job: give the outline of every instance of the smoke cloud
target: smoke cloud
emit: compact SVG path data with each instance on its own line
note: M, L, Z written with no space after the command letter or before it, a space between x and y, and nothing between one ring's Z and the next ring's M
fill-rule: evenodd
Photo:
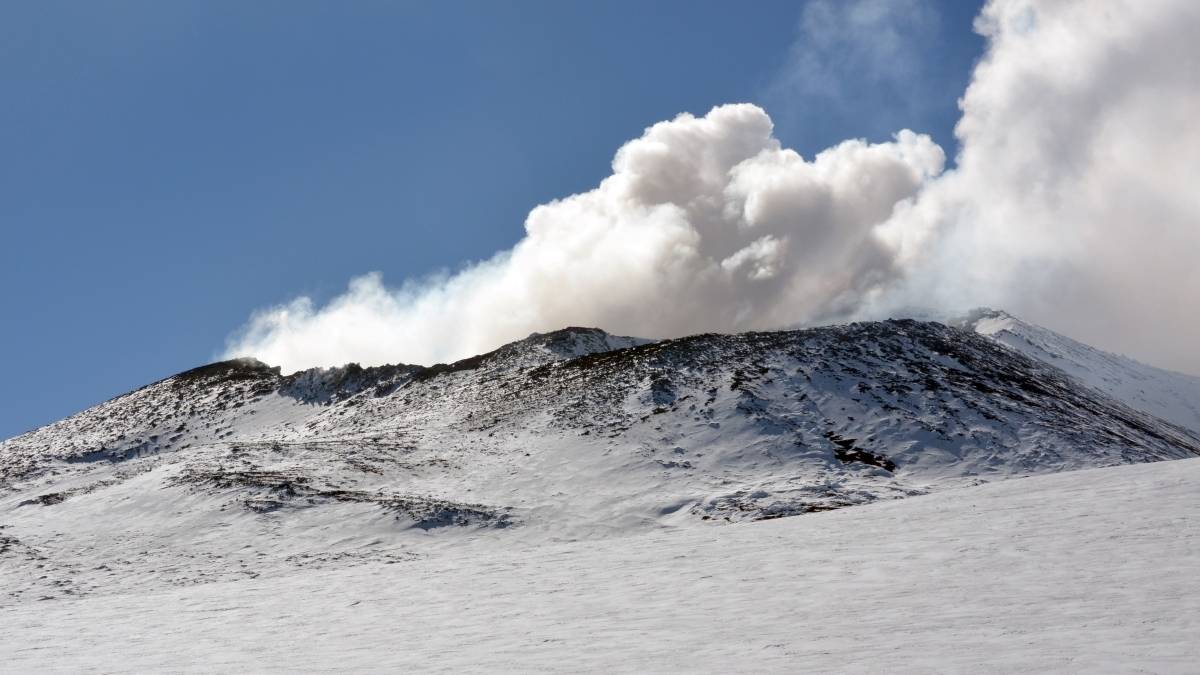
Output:
M878 231L898 205L910 199L943 168L944 154L930 139L904 130L890 143L843 142L808 161L778 144L768 114L753 105L724 105L699 118L687 114L655 125L616 152L612 174L594 190L536 207L525 220L526 236L511 250L450 277L389 291L376 273L353 280L347 293L319 309L306 298L258 314L230 349L230 355L251 354L287 370L347 362L433 362L475 354L536 331L591 324L616 332L653 336L764 328L846 315L902 277L904 247Z
M943 173L944 153L930 138L904 129L887 144L848 140L807 159L779 144L767 113L752 104L719 106L701 118L685 114L651 127L616 152L612 174L593 190L536 207L526 218L526 236L512 249L457 273L388 289L378 273L354 279L346 293L319 308L306 298L256 313L228 345L227 356L252 355L288 370L346 363L437 362L475 354L531 333L571 325L593 325L624 334L663 337L699 332L777 328L886 314L895 307L918 304L952 309L990 303L1101 346L1126 351L1169 366L1200 372L1200 270L1200 95L1195 79L1200 70L1200 5L1187 0L991 1L975 24L990 44L961 102L963 116L955 131L961 146L956 169Z
M946 308L985 304L1005 309L1103 348L1131 354L1155 364L1200 374L1200 125L1200 4L1189 0L1065 1L993 0L976 20L976 28L990 43L961 102L963 115L955 130L961 146L957 167L926 187L914 205L888 225L897 229L931 228L922 262L913 266L908 281L889 296L897 302L919 301Z

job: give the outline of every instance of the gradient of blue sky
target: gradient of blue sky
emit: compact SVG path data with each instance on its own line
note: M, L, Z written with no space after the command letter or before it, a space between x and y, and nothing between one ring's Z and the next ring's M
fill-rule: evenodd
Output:
M341 291L352 276L378 269L393 283L488 256L520 239L525 213L538 203L590 188L608 173L613 151L653 122L735 101L757 102L774 115L780 139L807 155L851 136L881 140L904 126L929 133L952 154L956 104L983 43L970 29L978 2L928 2L903 73L871 73L860 59L821 61L837 91L802 85L793 77L807 46L801 24L803 2L653 2L361 2L13 2L0 5L0 360L0 438L7 437L212 358L252 311L305 293L319 302Z

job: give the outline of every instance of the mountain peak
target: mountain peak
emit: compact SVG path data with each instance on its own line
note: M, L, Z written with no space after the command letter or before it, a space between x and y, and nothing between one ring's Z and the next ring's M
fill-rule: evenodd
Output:
M281 368L273 367L257 359L250 357L243 357L208 364L187 370L174 375L170 379L179 381L209 379L255 379L260 377L279 376Z
M554 360L570 359L585 355L622 349L650 343L655 340L626 336L615 336L601 329L592 327L576 327L572 326L546 333L532 333L529 337L510 345L520 345L541 348Z
M990 336L1000 331L1013 328L1017 325L1029 325L1025 322L1004 310L999 310L988 307L979 307L969 311L962 315L948 320L947 325L963 328L986 336Z

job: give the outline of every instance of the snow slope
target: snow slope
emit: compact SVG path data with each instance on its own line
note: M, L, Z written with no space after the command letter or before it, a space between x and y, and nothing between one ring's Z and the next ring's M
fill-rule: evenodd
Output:
M285 575L142 593L0 607L0 661L9 672L497 672L945 672L1194 673L1200 660L1200 499L1200 459L1046 475L794 518L710 528L676 529L627 538L550 544L535 548L484 541L416 560L338 570L298 570Z
M1083 382L1133 407L1174 423L1200 436L1200 378L1147 365L1127 357L1102 351L1045 328L1025 322L1003 311L980 309L949 323L972 330L1033 358L1057 367Z
M701 336L651 343L588 329L569 329L530 338L454 364L313 370L287 376L256 361L225 362L182 373L0 445L0 605L90 595L111 595L382 562L398 563L484 542L526 546L802 514L1024 475L1198 456L1200 439L980 335L934 323L893 321L785 332Z

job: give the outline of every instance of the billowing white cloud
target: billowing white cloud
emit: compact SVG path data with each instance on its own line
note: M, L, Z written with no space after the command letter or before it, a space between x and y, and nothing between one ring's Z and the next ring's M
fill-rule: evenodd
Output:
M353 280L349 292L320 308L305 299L258 313L230 343L227 355L251 354L289 370L348 362L432 362L470 355L537 331L582 324L645 337L770 328L880 314L911 304L956 308L982 304L1000 306L1092 343L1169 366L1200 373L1200 92L1200 3L1182 0L991 0L976 23L990 45L961 101L963 116L956 130L961 148L956 169L943 174L943 151L927 137L903 130L888 144L848 140L808 160L779 145L766 112L748 104L719 106L703 117L682 116L655 125L616 152L612 174L591 191L537 207L527 216L525 237L514 248L458 273L389 290L377 274ZM886 34L885 14L869 14L857 23Z
M918 301L946 306L997 305L1097 345L1200 374L1200 123L1200 4L1191 0L1102 0L1070 1L992 0L975 23L990 44L962 100L963 115L955 131L962 145L956 168L925 188L919 200L886 228L903 234L927 230L920 264L905 260L914 271L908 284L891 295L898 302Z
M685 114L653 126L617 151L612 174L593 190L534 208L526 220L526 236L511 250L451 276L389 291L378 274L356 278L347 293L318 309L306 298L258 313L228 347L228 355L252 355L288 370L345 363L432 362L468 356L535 332L571 325L593 325L617 332L653 336L673 336L701 331L758 329L847 316L902 275L896 247L877 232L894 210L943 169L944 153L927 137L903 130L889 143L845 142L809 160L779 146L766 113L751 104L718 106L702 118Z

